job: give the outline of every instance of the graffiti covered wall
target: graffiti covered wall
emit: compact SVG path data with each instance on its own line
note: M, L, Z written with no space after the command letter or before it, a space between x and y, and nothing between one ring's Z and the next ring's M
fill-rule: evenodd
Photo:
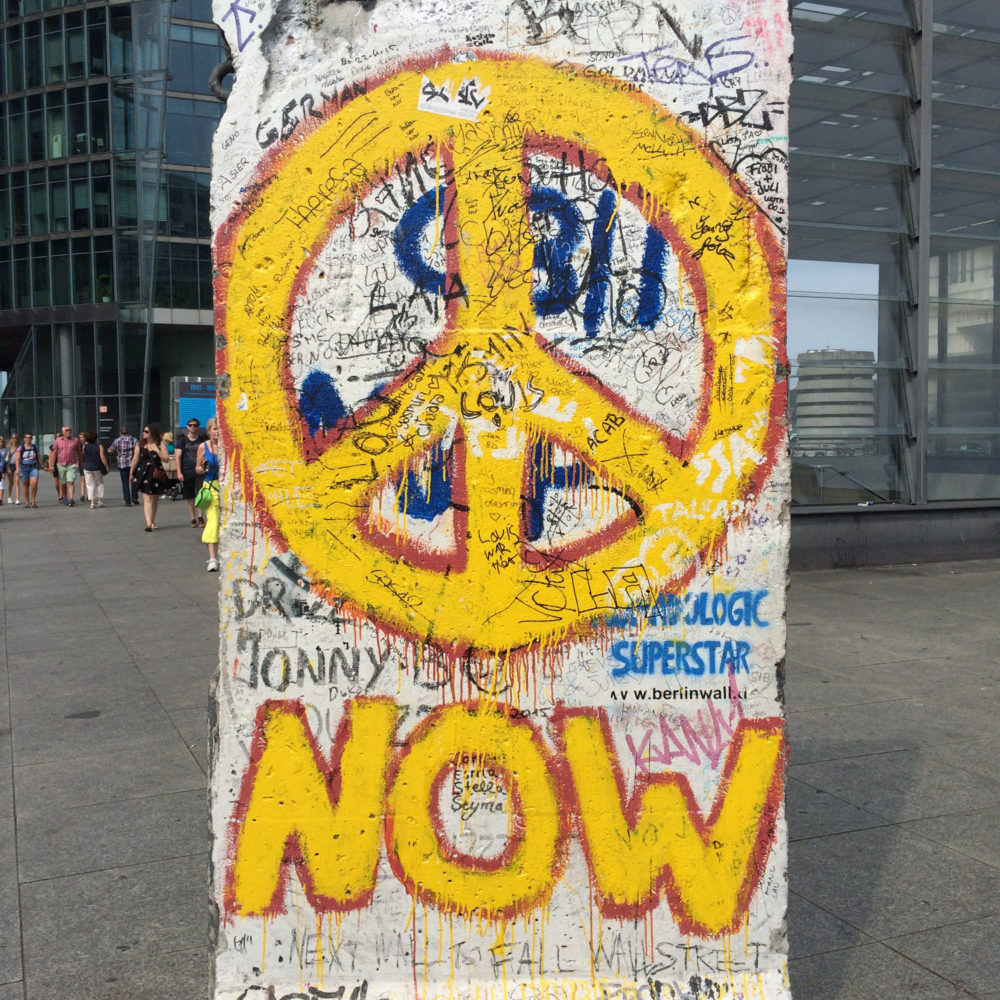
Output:
M215 142L213 186L219 399L226 449L221 646L212 783L216 998L535 998L786 998L784 738L780 684L787 552L784 301L789 30L782 0L567 0L378 3L216 0L215 14L233 50L237 79Z

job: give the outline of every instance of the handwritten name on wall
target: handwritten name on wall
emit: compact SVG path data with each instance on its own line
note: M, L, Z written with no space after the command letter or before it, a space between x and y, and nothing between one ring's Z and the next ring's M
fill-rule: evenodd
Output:
M431 3L313 9L248 1L215 10L236 57L236 82L216 141L213 189L220 408L227 448L221 647L212 787L217 935L215 996L445 997L606 994L784 998L785 833L780 809L786 752L776 670L782 656L786 540L784 246L788 30L782 5L772 0L704 0L673 13L627 2L468 4L446 16Z

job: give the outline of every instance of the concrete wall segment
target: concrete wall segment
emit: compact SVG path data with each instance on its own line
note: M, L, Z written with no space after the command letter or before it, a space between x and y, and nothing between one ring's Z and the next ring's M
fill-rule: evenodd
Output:
M214 898L218 911L214 997L593 996L786 999L784 737L777 669L783 657L788 523L783 320L789 30L782 2L418 4L218 2L214 11L235 55L236 79L214 147L213 203L220 408L227 442L221 643L212 785Z

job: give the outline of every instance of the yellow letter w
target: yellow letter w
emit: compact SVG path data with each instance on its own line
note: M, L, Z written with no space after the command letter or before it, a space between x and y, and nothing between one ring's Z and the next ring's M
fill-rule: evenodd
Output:
M281 910L288 862L294 862L310 903L316 911L345 910L367 905L373 893L383 824L387 768L399 709L388 699L359 699L347 703L347 713L339 728L329 764L322 758L305 718L305 708L298 702L269 702L260 708L250 758L230 836L231 863L225 896L227 910L232 914L255 915Z
M752 894L762 876L775 834L782 785L785 751L781 720L743 720L732 737L711 812L706 820L697 807L687 777L671 772L639 779L639 786L628 802L604 715L577 710L563 717L562 737L578 804L581 835L599 895L600 908L607 916L634 917L657 905L662 890L682 931L715 937L740 925Z

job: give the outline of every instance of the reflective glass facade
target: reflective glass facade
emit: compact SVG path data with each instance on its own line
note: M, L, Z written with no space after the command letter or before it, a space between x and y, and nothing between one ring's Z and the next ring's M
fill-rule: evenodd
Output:
M792 372L790 409L794 502L798 505L911 504L1000 498L1000 174L997 151L1000 126L1000 3L995 0L789 0L795 47L790 115L789 350ZM138 423L147 400L149 419L165 418L170 375L211 375L211 269L208 209L211 138L222 107L207 94L207 75L224 56L207 0L63 5L52 0L0 0L0 369L10 373L0 404L0 431L46 430L68 420L75 426L94 426L103 406L105 421Z
M1000 75L1000 3L988 0L837 0L830 3L790 1L795 47L790 116L789 355L792 367L791 430L794 502L801 505L920 503L1000 498L1000 211Z
M54 0L0 0L0 368L9 374L0 403L0 432L30 430L43 437L63 423L105 431L125 421L135 428L141 419L164 420L168 411L167 382L171 376L212 374L211 273L208 203L211 137L223 107L208 93L208 74L225 57L220 34L212 23L210 0L140 0L134 3L61 3Z

